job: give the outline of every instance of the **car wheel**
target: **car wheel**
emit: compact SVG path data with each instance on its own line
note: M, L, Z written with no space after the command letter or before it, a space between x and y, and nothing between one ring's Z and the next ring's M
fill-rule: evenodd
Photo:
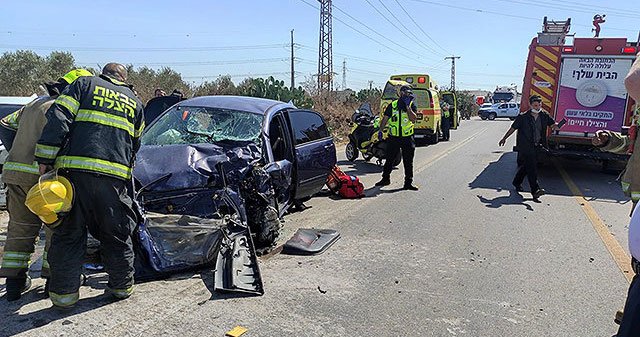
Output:
M482 115L479 117L483 120L486 120L488 118L484 115Z
M261 209L255 223L252 224L251 229L252 232L255 236L254 241L256 248L257 255L263 255L269 252L275 245L280 233L281 221L275 208L271 206L268 206Z
M496 116L496 115L495 113L491 113L488 115L488 119L491 120L495 120Z
M515 120L515 117L510 117L508 118L512 121Z
M429 144L436 144L439 142L441 135L440 125L438 127L434 133L435 134L430 135L428 139Z
M345 153L347 160L352 162L356 160L358 156L358 151L355 144L353 142L349 142L346 147L345 149Z

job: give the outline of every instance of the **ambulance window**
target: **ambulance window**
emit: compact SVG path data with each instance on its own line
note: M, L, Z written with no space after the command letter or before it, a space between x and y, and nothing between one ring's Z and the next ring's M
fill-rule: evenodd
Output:
M397 94L396 88L393 84L389 83L387 83L385 87L383 92L382 99L395 99L398 97Z

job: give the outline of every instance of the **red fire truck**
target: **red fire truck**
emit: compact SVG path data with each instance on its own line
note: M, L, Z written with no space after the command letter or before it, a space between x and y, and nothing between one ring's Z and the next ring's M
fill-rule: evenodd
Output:
M569 33L571 19L564 21L551 21L544 17L543 30L531 43L524 78L521 111L527 111L529 97L534 94L542 97L544 107L558 122L565 118L566 123L562 128L549 134L549 145L552 155L580 157L604 160L621 160L625 157L597 151L591 144L591 138L597 130L603 129L626 133L631 122L635 103L628 95L624 86L624 78L628 72L638 51L638 42L630 42L625 38L583 38L573 37L573 44L567 44L565 40Z

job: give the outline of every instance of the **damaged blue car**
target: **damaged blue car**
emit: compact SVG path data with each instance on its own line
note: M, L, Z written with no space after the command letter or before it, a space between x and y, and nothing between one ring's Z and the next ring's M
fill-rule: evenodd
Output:
M189 216L205 219L219 219L231 212L223 195L234 195L246 215L246 221L257 251L262 254L272 248L279 235L282 217L292 205L306 200L322 189L328 175L336 162L336 149L326 123L320 114L310 110L298 109L290 103L258 98L233 96L204 96L181 101L164 112L148 126L141 139L142 145L137 155L134 172L138 200L145 212Z

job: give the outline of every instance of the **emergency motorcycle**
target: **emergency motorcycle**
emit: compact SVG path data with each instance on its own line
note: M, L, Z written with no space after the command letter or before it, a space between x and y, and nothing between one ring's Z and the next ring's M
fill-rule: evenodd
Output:
M383 134L383 139L378 139L378 133L380 121L380 117L373 114L369 103L363 103L355 112L352 116L350 121L351 125L351 131L349 135L349 142L345 148L345 152L347 160L352 162L356 160L361 152L365 161L369 161L375 157L377 165L382 165L383 161L386 157L387 142L386 137L388 137L386 130ZM402 157L400 152L393 161L393 166L397 166L400 162Z

